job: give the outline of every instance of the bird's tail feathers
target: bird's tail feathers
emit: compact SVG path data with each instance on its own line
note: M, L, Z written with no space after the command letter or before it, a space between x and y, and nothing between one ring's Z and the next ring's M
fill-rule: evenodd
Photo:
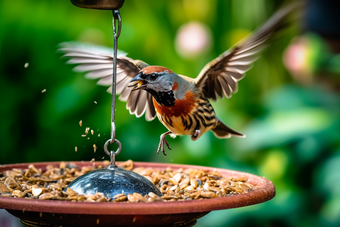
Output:
M245 135L236 131L232 129L226 125L220 120L218 118L218 122L216 126L212 129L211 130L215 135L216 137L221 138L228 138L232 136L235 136L244 138L245 136Z

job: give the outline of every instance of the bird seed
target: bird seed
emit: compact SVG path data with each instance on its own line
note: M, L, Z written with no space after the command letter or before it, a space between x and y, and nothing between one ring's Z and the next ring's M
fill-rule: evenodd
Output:
M162 193L162 197L151 192L144 196L138 193L128 194L122 193L111 198L107 197L102 193L97 193L94 195L81 195L69 188L65 192L64 190L74 179L88 172L108 166L111 162L103 160L102 165L96 166L94 162L92 166L77 167L74 163L68 163L62 162L57 166L47 165L45 171L38 169L31 165L26 169L13 169L0 172L0 196L19 198L47 200L73 201L78 202L86 201L99 202L157 202L161 201L166 202L216 198L246 193L256 189L257 187L247 182L247 176L243 176L238 178L230 177L224 177L218 172L211 172L200 169L182 169L173 170L169 167L162 170L140 167L135 169L133 161L129 160L120 164L119 167L133 171L145 177L157 186ZM96 161L92 158L91 162Z

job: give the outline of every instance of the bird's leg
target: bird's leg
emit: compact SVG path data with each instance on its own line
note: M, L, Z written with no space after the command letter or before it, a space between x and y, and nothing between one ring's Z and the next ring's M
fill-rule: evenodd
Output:
M200 127L196 127L196 128L192 136L191 137L191 138L194 142L200 134L201 132L199 128Z
M166 157L164 146L164 142L170 151L172 149L170 148L168 143L166 139L166 136L172 133L173 132L169 131L165 133L163 133L160 137L160 141L157 152L159 155L159 153L161 150Z

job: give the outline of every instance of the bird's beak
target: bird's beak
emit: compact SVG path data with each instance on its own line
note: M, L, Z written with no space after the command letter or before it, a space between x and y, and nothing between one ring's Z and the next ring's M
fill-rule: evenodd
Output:
M141 78L139 74L137 76L133 78L130 82L130 86L129 84L128 87L132 87L133 88L132 91L138 90L146 87L146 83L148 83L143 79Z

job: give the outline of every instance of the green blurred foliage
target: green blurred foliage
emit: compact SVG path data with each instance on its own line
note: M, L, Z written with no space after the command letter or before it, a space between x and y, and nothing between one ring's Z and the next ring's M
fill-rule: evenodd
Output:
M169 163L193 164L238 170L264 176L274 182L278 193L273 200L259 205L229 210L215 211L200 219L197 226L340 226L340 143L338 139L340 124L339 94L317 84L306 87L296 85L283 66L282 53L297 32L293 28L288 30L266 50L239 84L239 92L230 99L219 100L213 104L220 118L233 128L247 135L246 139L234 138L223 140L217 139L210 131L193 143L187 135L168 140L172 149L167 156L155 154L160 134L167 130L158 121L146 122L144 117L136 118L125 109L125 103L117 100L116 113L117 138L123 143L123 149L117 160L127 160ZM107 158L102 149L104 142L109 138L111 97L104 87L97 86L95 82L85 79L83 73L72 72L73 65L67 65L56 50L60 42L73 41L87 42L112 47L111 12L77 8L68 1L24 0L1 0L0 5L0 92L1 96L0 115L0 164L48 161L75 161ZM274 12L280 7L283 1L259 0L176 0L171 1L127 0L121 10L122 20L122 32L119 39L118 48L128 53L129 57L143 60L153 65L163 65L180 74L195 77L204 65L262 24ZM181 57L177 52L175 46L176 33L180 26L191 21L199 21L207 26L211 33L211 49L190 59ZM86 127L91 127L95 132L89 139L81 137ZM95 154L91 145L95 143L98 148ZM83 120L83 126L79 127L79 120ZM79 151L73 150L76 145Z

